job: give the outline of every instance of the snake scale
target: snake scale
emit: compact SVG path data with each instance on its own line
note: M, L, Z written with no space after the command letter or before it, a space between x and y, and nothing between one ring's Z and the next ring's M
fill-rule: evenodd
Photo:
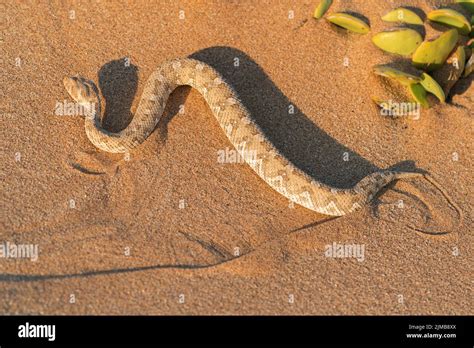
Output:
M329 186L313 178L298 168L279 152L254 121L246 108L241 102L233 89L214 68L203 62L188 58L167 60L153 72L147 81L136 112L130 124L120 132L112 133L103 128L101 122L101 103L97 87L93 82L81 77L66 77L63 82L66 89L72 98L86 109L85 130L90 141L101 150L114 153L126 153L144 142L154 130L162 115L168 99L173 90L179 86L187 85L197 89L205 99L227 137L245 161L268 185L291 201L319 213L334 216L341 216L357 210L369 203L380 189L395 180L424 176L420 173L382 170L368 175L351 188L342 189Z

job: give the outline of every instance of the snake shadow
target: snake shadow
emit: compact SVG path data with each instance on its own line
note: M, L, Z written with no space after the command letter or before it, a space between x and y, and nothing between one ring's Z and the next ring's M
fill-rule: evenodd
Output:
M300 169L319 181L329 185L341 188L347 188L351 187L368 174L381 169L354 151L339 142L319 127L294 104L272 81L260 66L245 53L235 48L223 46L217 46L204 49L193 53L190 57L204 62L214 67L234 89L256 122L275 147ZM390 167L394 170L416 171L416 167L412 161L405 161ZM294 107L294 113L289 113L290 104ZM317 114L315 119L324 117L324 114Z
M138 87L138 68L135 64L130 64L127 58L116 59L103 65L99 71L98 76L99 88L106 102L103 119L103 127L112 132L117 132L123 129L131 122L133 115L130 109Z
M272 81L260 66L245 53L235 48L224 46L215 46L195 52L190 57L204 62L214 67L235 90L255 121L276 148L300 169L317 180L329 185L340 188L350 188L368 174L381 169L329 135L304 114ZM138 88L138 67L132 64L124 57L104 64L99 71L99 86L106 103L103 119L104 128L116 132L126 128L133 118L131 107ZM167 125L177 113L189 94L190 88L182 86L172 93L168 102L162 119L158 125L161 146L166 142L168 135ZM416 167L410 160L393 165L390 169L397 170L415 171ZM289 113L290 105L293 113ZM320 118L325 115L315 115Z

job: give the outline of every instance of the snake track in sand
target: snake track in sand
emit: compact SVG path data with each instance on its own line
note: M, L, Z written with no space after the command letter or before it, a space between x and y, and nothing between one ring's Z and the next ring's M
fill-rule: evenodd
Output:
M70 96L88 110L85 122L85 130L90 141L101 150L114 153L126 153L144 142L154 130L162 115L169 96L176 87L183 85L188 85L198 90L205 99L227 137L248 165L272 188L290 200L309 209L326 215L341 216L361 208L369 202L380 189L395 180L407 178L422 177L422 173L387 171L381 171L370 174L350 189L339 189L321 183L299 169L280 153L264 134L255 122L232 88L215 69L203 62L188 58L166 61L153 72L147 81L135 115L129 125L123 130L117 133L112 133L102 128L100 114L101 103L97 88L93 82L80 77L66 77L63 82Z

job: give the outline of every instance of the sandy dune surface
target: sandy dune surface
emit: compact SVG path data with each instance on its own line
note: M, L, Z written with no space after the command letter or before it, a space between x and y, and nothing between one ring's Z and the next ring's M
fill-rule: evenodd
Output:
M8 2L1 4L0 145L1 166L0 241L4 245L37 245L38 259L0 258L0 313L10 314L473 314L473 140L473 86L467 79L459 82L451 102L422 111L419 120L384 118L371 101L370 96L404 95L402 89L371 73L373 65L395 61L371 44L370 35L391 26L380 19L388 10L406 4L427 13L440 1L335 1L330 11L352 11L363 15L370 21L371 33L365 36L351 34L311 17L316 1L134 1ZM97 82L105 101L104 127L117 132L130 122L148 75L164 60L188 55L214 66L235 89L267 136L294 162L321 181L339 187L350 187L367 174L382 168L427 170L437 180L464 214L460 227L457 212L434 186L423 180L411 180L390 185L371 208L334 220L294 205L266 185L247 165L231 159L233 149L199 93L183 86L171 95L165 115L152 136L128 157L101 152L88 141L81 116L58 115L58 104L68 107L71 101L61 83L64 76L79 74ZM353 257L328 257L328 248L352 244L359 253ZM430 235L414 231L407 225L447 233ZM437 35L436 29L426 24L426 38ZM218 160L221 153L229 155L225 164Z

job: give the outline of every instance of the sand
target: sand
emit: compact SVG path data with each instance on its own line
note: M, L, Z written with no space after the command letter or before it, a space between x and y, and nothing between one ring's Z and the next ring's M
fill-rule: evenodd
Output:
M383 97L401 93L399 88L372 74L371 66L395 60L372 45L369 36L354 35L310 18L317 1L159 1L59 2L30 4L15 2L0 4L1 46L0 103L2 184L0 243L38 245L38 259L0 258L0 313L12 314L473 314L473 152L473 89L470 80L461 81L451 102L422 111L419 120L382 117L369 96ZM164 118L150 138L127 158L98 151L86 138L82 117L56 115L57 106L71 101L61 83L64 76L79 74L97 82L105 99L105 127L116 132L126 126L133 115L147 77L163 60L190 55L214 66L232 84L263 130L289 158L319 180L338 187L349 187L369 173L381 168L428 171L445 189L465 216L458 227L459 216L443 195L424 179L392 184L380 197L377 206L334 220L294 205L266 185L245 163L218 163L218 152L233 149L199 93L184 87L173 92ZM330 11L351 10L369 18L373 34L389 26L379 18L392 8L407 3L427 13L437 1L336 1ZM364 248L363 257L327 257L327 247L340 244ZM448 233L431 235L415 232L408 225ZM435 29L426 25L427 37L436 35Z

